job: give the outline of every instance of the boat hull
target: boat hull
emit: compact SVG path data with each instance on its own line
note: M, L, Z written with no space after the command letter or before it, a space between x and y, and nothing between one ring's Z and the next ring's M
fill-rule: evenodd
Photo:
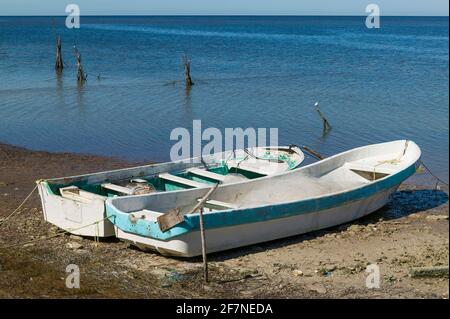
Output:
M49 183L59 183L63 184L73 182L73 183L82 181L88 184L98 184L104 181L135 178L140 178L150 175L157 175L162 173L179 171L195 167L204 167L200 158L193 158L179 161L122 169L91 174L37 181L37 184L43 210L44 219L48 222L72 234L91 237L110 237L115 235L114 225L106 218L105 203L107 196L96 196L87 203L63 197L58 194L53 193L49 187ZM269 163L265 166L265 174L272 175L293 169L300 165L304 158L303 154L300 149L295 148L296 156L292 158L292 162L280 165ZM234 152L230 151L208 155L203 157L203 163L218 163L232 155L240 152L245 155L242 150ZM249 150L255 152L266 148L255 148ZM228 182L229 185L235 182Z
M420 148L412 141L400 140L357 148L290 172L232 185L223 186L213 194L211 200L221 201L225 205L236 205L235 207L204 212L203 224L206 233L207 253L215 252L301 234L343 224L365 216L383 207L402 182L414 174L420 163ZM116 236L139 247L152 249L166 255L185 257L193 257L201 254L200 225L200 216L198 212L185 214L184 221L167 230L162 231L157 218L174 208L188 210L194 200L203 197L207 190L185 190L178 192L130 197L113 198L106 201L107 215L115 226Z
M109 237L115 235L114 226L109 220L105 219L105 199L95 199L88 203L71 200L57 195L51 194L44 183L38 183L38 190L41 198L44 220L64 230L76 235L94 237Z
M391 196L400 185L395 186L363 199L346 203L336 207L308 213L297 212L295 216L254 223L247 223L229 227L206 229L207 252L212 253L293 236L331 227L349 222L365 216L381 208L389 202ZM194 257L202 254L200 231L193 231L179 236L171 240L164 241L125 232L116 226L115 230L117 237L142 249L156 251L163 255L181 257Z

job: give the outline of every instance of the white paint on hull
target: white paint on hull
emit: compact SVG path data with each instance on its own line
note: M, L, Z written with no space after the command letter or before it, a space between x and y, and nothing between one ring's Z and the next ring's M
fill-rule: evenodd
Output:
M206 229L207 252L211 253L264 242L297 235L346 223L363 217L379 209L388 203L391 195L395 192L399 185L358 201L348 202L343 205L324 210L261 222L243 224L229 227ZM201 243L199 231L187 233L167 241L162 241L125 232L115 226L116 236L143 249L155 250L164 255L183 257L192 257L201 255Z
M41 199L43 209L44 219L48 222L53 224L64 230L77 235L95 237L104 237L115 236L114 227L110 221L105 219L105 208L104 203L105 199L96 198L88 203L68 199L57 195L49 194L46 188L43 184L38 184L38 188Z

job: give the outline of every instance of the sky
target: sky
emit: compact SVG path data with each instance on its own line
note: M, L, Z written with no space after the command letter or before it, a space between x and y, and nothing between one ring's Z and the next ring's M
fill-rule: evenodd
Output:
M365 10L366 6L371 3L377 4L381 10L381 15L431 15L448 16L449 8L448 0L0 0L0 15L65 15L65 6L71 3L78 4L82 15L366 15Z

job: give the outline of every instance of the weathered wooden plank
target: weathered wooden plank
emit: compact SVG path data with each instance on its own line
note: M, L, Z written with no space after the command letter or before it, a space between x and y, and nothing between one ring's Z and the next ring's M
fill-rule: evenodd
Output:
M102 187L110 190L128 195L132 195L134 191L132 189L125 187L109 183L105 183L100 185L102 186Z
M168 173L164 173L159 175L160 178L169 181L174 182L179 184L188 186L196 188L204 187L208 185L209 184L199 182L184 178L180 177Z

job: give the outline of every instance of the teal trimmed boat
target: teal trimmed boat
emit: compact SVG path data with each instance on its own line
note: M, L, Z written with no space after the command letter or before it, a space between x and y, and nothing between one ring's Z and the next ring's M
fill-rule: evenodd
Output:
M116 170L84 175L43 180L36 181L41 199L45 220L73 234L97 237L106 237L115 235L114 227L106 217L105 210L105 202L107 198L118 196L134 196L142 194L147 194L206 188L218 183L222 186L272 175L297 168L304 161L304 155L298 147L281 147L257 147L248 149L229 151L178 161Z
M371 213L384 206L401 183L415 173L421 154L420 148L412 141L401 140L361 147L341 153L298 169L278 174L226 185L216 189L205 203L204 221L207 244L207 252L215 252L300 234L349 222ZM165 255L188 257L201 255L201 248L199 228L199 211L190 212L211 188L201 188L128 197L114 197L106 201L107 218L115 225L116 236L141 248L155 250ZM184 215L184 221L163 232L157 218L175 210Z

